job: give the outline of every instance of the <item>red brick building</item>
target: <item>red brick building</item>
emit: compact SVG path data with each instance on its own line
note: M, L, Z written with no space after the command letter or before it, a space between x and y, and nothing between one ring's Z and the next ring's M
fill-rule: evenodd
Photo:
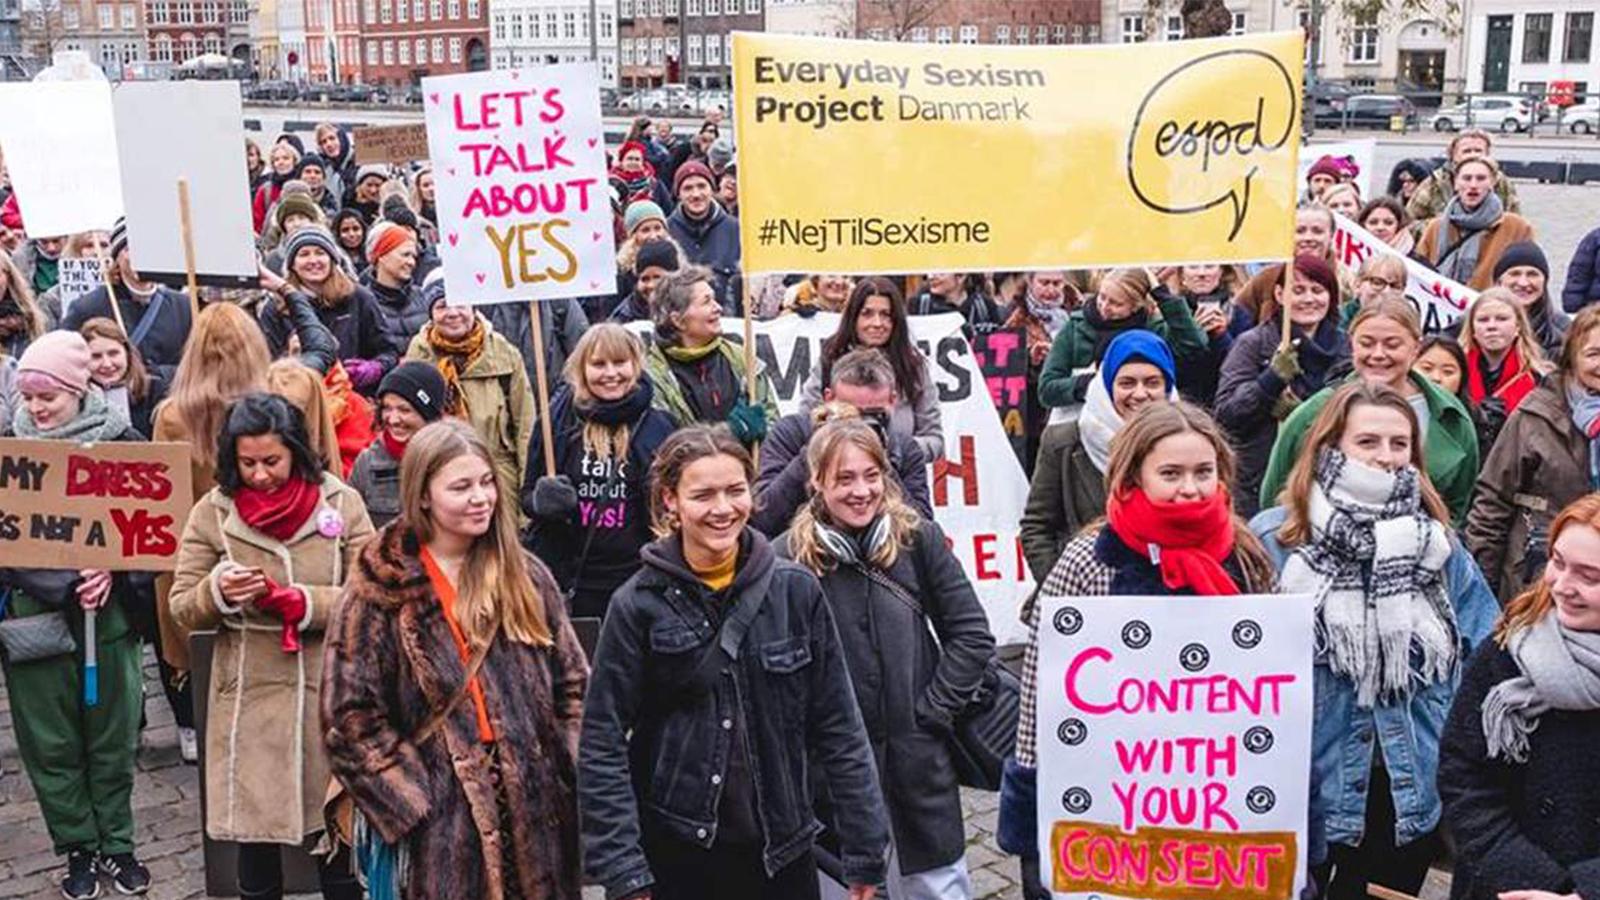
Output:
M221 0L149 0L145 4L145 27L151 61L180 64L199 55L209 53L221 54L226 52L225 44L227 33L230 4Z
M304 0L307 70L312 81L350 83L365 81L361 43L362 25L358 0Z
M620 84L624 87L647 87L681 83L692 89L731 87L731 33L738 30L755 31L764 30L764 0L618 0Z
M367 84L401 87L416 83L424 76L483 70L489 68L488 0L361 0L361 68Z
M856 0L856 33L858 37L928 43L1000 44L1071 44L1100 42L1101 3L1097 0Z

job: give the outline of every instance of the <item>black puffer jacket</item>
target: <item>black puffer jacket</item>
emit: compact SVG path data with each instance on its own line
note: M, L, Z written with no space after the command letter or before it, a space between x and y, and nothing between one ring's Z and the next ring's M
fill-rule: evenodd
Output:
M416 285L408 283L397 289L388 288L377 281L375 269L368 269L361 279L361 283L371 291L392 333L401 347L407 346L411 338L420 332L424 324L429 321L429 309L422 299L420 290Z
M338 360L361 359L378 362L385 373L393 368L405 348L391 328L374 295L367 288L357 285L352 294L336 307L313 301L312 306L316 317L333 336ZM274 357L283 356L294 327L288 312L291 308L286 304L270 302L262 304L257 318Z

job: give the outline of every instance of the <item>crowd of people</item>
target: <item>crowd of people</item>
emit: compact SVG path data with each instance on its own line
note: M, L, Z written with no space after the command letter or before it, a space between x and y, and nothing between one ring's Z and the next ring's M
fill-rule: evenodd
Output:
M72 899L152 887L134 840L133 784L142 720L141 645L153 646L185 761L206 755L205 832L237 845L240 896L282 897L284 847L312 850L325 898L574 898L590 882L616 900L817 897L819 859L856 900L970 898L960 788L976 783L955 750L957 723L991 698L1001 652L978 594L933 516L928 467L947 456L937 389L908 317L956 312L969 336L1015 329L1029 360L1021 550L1039 590L1025 606L1016 748L998 781L1001 846L1019 857L1028 900L1048 897L1036 832L1039 597L1291 592L1315 598L1315 693L1308 855L1315 897L1362 898L1370 883L1413 895L1453 846L1456 899L1600 897L1600 775L1579 751L1600 726L1600 226L1581 241L1557 303L1546 254L1481 130L1455 134L1443 165L1402 161L1379 196L1365 197L1347 160L1317 159L1296 216L1293 260L1277 264L849 277L828 271L746 279L740 271L736 148L713 119L688 138L641 118L611 154L619 290L543 306L453 303L442 279L432 170L356 164L352 136L331 124L244 148L261 261L259 289L185 294L142 278L120 222L103 233L34 236L0 185L0 435L70 442L164 441L188 444L195 492L172 573L0 567L4 672L19 748ZM758 318L839 314L791 414L780 417L772 378L720 324L748 304ZM1407 295L1408 258L1479 292L1458 323L1428 329ZM1336 250L1337 213L1393 248L1351 269ZM63 297L58 260L105 257L107 285ZM80 702L86 611L96 611L100 703ZM190 641L211 634L209 690L193 697ZM555 380L543 430L533 347Z

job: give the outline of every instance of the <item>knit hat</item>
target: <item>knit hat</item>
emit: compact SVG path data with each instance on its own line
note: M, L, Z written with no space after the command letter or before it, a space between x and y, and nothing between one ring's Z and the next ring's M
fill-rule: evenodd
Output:
M434 365L414 360L403 362L390 371L382 378L377 393L379 399L388 394L395 394L408 402L427 423L437 421L444 416L446 387L443 377Z
M298 253L308 247L317 247L329 255L335 265L348 270L348 261L346 255L338 246L331 232L318 223L296 231L285 240L283 244L285 267L291 269Z
M732 162L735 154L734 146L730 137L724 135L715 140L707 151L707 160L712 171L720 173Z
M1340 292L1337 275L1330 264L1320 256L1309 254L1300 254L1295 257L1294 264L1297 275L1308 279L1324 288L1336 305L1340 298Z
M1100 374L1107 391L1111 391L1117 372L1129 362L1145 362L1158 368L1164 376L1167 390L1171 391L1175 383L1175 361L1171 350L1163 339L1151 331L1136 328L1125 331L1112 340L1107 346L1100 367Z
M1314 175L1326 175L1337 180L1341 180L1344 174L1344 168L1332 155L1324 155L1315 161L1306 173L1307 182Z
M443 266L433 268L424 279L420 287L420 294L425 308L431 312L434 306L438 303L446 300L446 295Z
M321 224L323 217L322 208L306 194L296 193L286 193L280 196L274 216L276 224L280 229L284 229L286 220L291 215L300 215L308 219L314 224Z
M318 168L326 178L330 168L327 162L319 153L307 153L301 157L294 171L295 177L303 179L303 174L306 169L312 167Z
M642 224L653 219L665 222L666 216L658 204L649 200L640 200L628 205L624 215L624 226L626 233L630 235Z
M290 178L283 183L280 194L280 199L285 196L298 195L307 197L311 197L311 188L309 184L304 181L297 178Z
M379 164L369 164L358 167L355 183L358 185L368 178L377 178L381 181L387 181L389 176L389 170L388 166Z
M697 160L688 160L679 166L674 176L673 185L673 194L680 197L684 183L690 178L697 177L704 178L711 187L715 189L715 179L709 167L705 164Z
M635 258L635 273L641 272L649 268L659 268L669 272L679 271L680 263L677 248L672 241L663 239L646 242L638 248Z
M109 236L108 254L111 260L115 260L118 254L126 250L128 246L128 238L126 221L125 217L118 217L111 229Z
M648 153L645 145L637 141L626 141L618 149L616 155L616 159L619 166L626 155L631 151L636 151L640 154L642 162L647 166L649 163Z
M368 261L375 264L382 257L407 243L416 241L416 236L410 229L387 220L380 220L372 226L368 234L365 249L365 254Z
M1493 270L1493 276L1496 281L1507 271L1512 268L1525 266L1536 268L1548 279L1550 270L1546 256L1537 243L1530 241L1523 241L1509 245L1502 253Z
M291 133L284 132L277 137L274 143L285 143L291 146L294 150L297 156L303 156L305 153L305 148L303 142L300 137Z
M87 391L90 383L91 352L86 341L78 332L58 330L48 332L32 341L22 354L17 366L18 386L27 387L34 385L64 389L82 397Z

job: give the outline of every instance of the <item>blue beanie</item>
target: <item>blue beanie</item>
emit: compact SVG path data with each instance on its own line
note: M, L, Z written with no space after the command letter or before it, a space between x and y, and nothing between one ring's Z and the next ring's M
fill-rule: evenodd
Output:
M1152 332L1144 329L1131 329L1120 334L1107 345L1100 368L1100 374L1107 391L1111 392L1116 373L1129 362L1144 362L1155 366L1163 373L1168 391L1173 389L1175 382L1175 361L1171 350L1164 340Z

